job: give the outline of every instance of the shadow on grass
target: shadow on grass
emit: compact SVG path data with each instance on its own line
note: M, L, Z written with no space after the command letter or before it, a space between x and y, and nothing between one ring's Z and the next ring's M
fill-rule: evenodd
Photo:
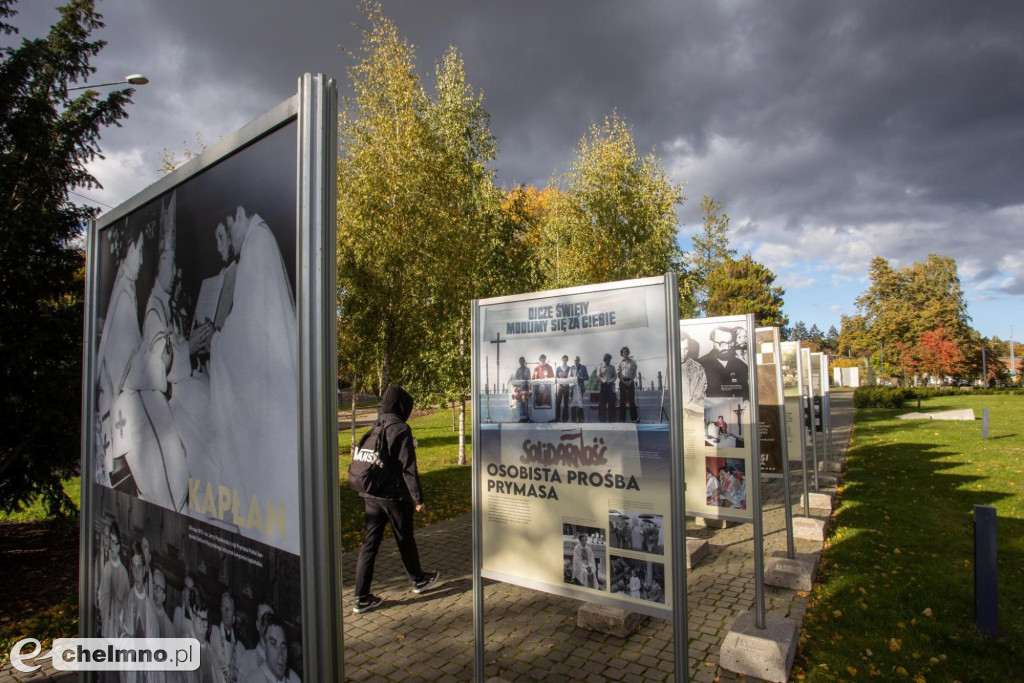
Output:
M1005 515L997 517L1000 638L980 637L974 626L974 570L973 505L995 505L1015 511L1018 494L993 490L993 482L1004 483L1001 473L1008 470L986 454L954 452L947 443L880 443L874 437L905 431L902 425L883 424L901 411L865 410L857 414L858 439L849 454L845 479L810 609L804 623L806 639L796 664L809 680L834 680L837 673L858 677L881 676L883 680L907 675L939 680L1016 680L1024 647L1024 519ZM972 466L983 470L976 474L963 471Z

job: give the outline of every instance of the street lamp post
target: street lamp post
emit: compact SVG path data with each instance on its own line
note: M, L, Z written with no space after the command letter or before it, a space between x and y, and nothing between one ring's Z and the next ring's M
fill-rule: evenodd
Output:
M986 349L983 343L981 347L982 357L982 386L984 387L988 385L987 369L986 356Z
M144 85L150 82L148 78L141 74L132 74L124 77L124 80L95 84L88 84L80 86L71 87L67 89L69 92L79 90L90 89L109 86L125 84L136 85Z
M1015 346L1013 336L1013 327L1011 324L1010 341L1010 373L1011 383L1016 383L1016 378L1017 374L1016 370L1015 351Z

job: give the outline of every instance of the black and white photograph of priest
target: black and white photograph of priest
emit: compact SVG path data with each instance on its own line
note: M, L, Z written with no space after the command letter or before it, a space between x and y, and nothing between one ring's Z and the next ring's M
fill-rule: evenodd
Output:
M606 585L607 575L605 531L600 528L567 523L563 523L563 582L587 588L604 591Z
M221 215L212 210L206 235L178 228L179 197L177 190L143 208L135 224L154 216L147 227L118 240L127 242L107 309L97 356L99 482L171 510L185 512L191 480L236 492L245 510L254 496L260 505L285 500L288 524L285 531L290 549L297 553L297 371L295 306L291 283L276 239L263 218L250 208L225 204ZM231 273L231 305L221 302L224 282L210 295L202 275L214 268L214 279ZM218 248L199 269L194 253L198 245ZM177 253L193 254L191 268L178 268ZM199 298L194 304L185 291L199 288ZM201 501L192 500L192 512L201 511Z
M665 604L665 567L663 563L612 555L610 559L611 567L611 593L663 604Z
M294 164L282 163L295 155L294 129L285 127L189 179L100 231L95 269L97 281L95 360L94 480L103 485L298 554L298 507L297 328L295 290L295 211Z
M714 448L745 448L745 432L749 430L749 402L730 398L706 398L704 409L705 433L705 445Z
M696 360L704 369L707 383L706 390L706 397L731 397L745 400L749 398L749 367L746 361L748 354L748 342L745 327L732 324L718 324L711 323L699 325L685 325L683 331L700 343L700 355Z

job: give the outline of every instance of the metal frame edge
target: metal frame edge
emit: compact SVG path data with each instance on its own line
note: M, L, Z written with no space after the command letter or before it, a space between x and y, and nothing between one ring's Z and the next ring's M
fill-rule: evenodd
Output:
M670 431L670 456L672 540L672 597L674 669L674 680L684 682L688 680L689 672L688 644L688 593L685 524L686 524L684 440L682 420L681 336L678 286L678 274L669 273L662 277L666 295L666 336L669 347L667 351L667 378L671 402Z
M481 301L473 300L471 304L471 361L472 431L471 436L472 498L472 565L473 623L474 681L481 683L485 680L485 638L484 605L482 571L482 536L481 483L482 473L480 469L480 421L478 400L479 390L479 358L476 350L479 331Z
M95 559L95 550L92 543L92 529L95 523L91 471L90 453L94 451L94 434L92 429L91 408L95 400L95 371L93 353L93 342L96 335L95 306L98 283L94 266L98 244L98 231L96 221L92 220L87 224L85 285L83 315L82 367L83 371L81 422L80 513L79 618L79 637L87 637L86 625L94 623L96 614L92 596L92 589L97 583L94 575ZM88 674L82 670L77 678L84 682Z
M298 80L298 103L297 158L297 290L299 393L300 568L302 592L304 679L311 680L344 680L340 527L340 492L338 478L337 428L336 225L336 151L337 85L331 78L306 73Z

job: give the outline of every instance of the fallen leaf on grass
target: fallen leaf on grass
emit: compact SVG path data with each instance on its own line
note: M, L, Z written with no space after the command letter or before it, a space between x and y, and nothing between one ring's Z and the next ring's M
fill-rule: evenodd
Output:
M896 667L895 671L899 676L903 677L907 677L909 676L909 672L903 667Z
M865 654L869 657L872 657L873 655L873 651L869 648L865 650Z
M895 638L891 638L888 642L889 650L895 652L901 650L902 645L901 641Z
M929 618L934 618L934 616L933 612L931 608L927 608L921 613L925 616Z

